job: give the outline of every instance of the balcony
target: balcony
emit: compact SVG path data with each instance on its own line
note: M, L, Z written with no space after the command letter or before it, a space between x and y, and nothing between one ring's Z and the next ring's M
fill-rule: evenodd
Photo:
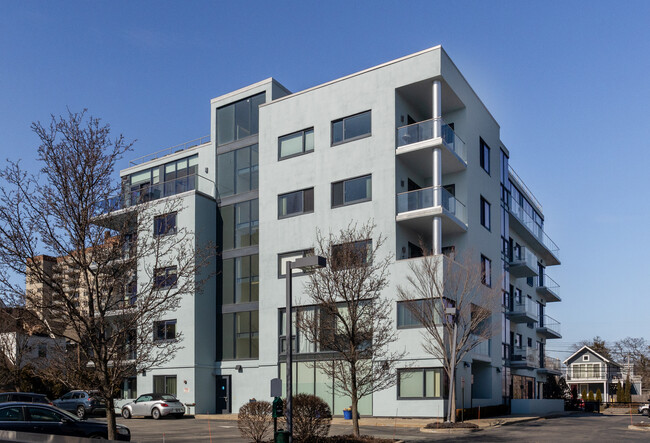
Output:
M538 373L542 373L556 375L562 375L562 369L560 360L556 358L545 356L543 366L538 369Z
M544 259L547 265L556 265L560 264L559 255L559 247L548 236L543 229L533 218L529 213L525 212L522 206L509 195L508 200L510 227L521 236L523 240L537 251L542 259Z
M510 266L509 270L511 275L516 278L520 278L536 276L538 275L538 264L536 256L528 249L522 246L518 251L514 252L509 264Z
M616 379L616 375L622 375L619 373L612 373L608 374L608 370L596 364L593 365L589 364L575 364L577 365L572 365L567 368L567 381L594 380L607 380L609 377L612 380Z
M539 354L537 350L532 347L515 347L512 351L510 361L510 367L514 369L533 369L539 367Z
M428 177L432 176L433 158L433 149L441 147L442 157L441 166L443 174L457 172L467 168L467 152L465 143L455 133L450 126L444 123L443 119L439 118L420 122L398 128L396 138L396 155L415 172L422 176Z
M150 161L156 159L197 146L210 143L210 135L189 141L184 143L160 150L156 152L145 155L130 161L130 165L133 166L145 163Z
M456 198L443 187L430 187L397 194L397 212L396 221L401 223L417 232L431 232L432 226L432 220L434 216L441 216L443 233L461 233L467 231L467 210L464 204Z
M512 309L506 314L510 320L516 323L537 323L538 319L538 305L530 298L522 296L521 301L514 301Z
M474 347L471 351L472 360L476 361L476 360L480 361L491 362L492 361L491 356L491 339L481 339L484 341L479 342L476 347ZM472 337L472 341L480 339L473 335Z
M541 319L537 327L537 333L542 336L548 339L558 339L562 338L560 331L560 323L556 320L551 317L544 315Z
M537 279L537 283L536 292L547 302L557 302L561 301L560 294L560 285L551 278L548 275L544 274Z

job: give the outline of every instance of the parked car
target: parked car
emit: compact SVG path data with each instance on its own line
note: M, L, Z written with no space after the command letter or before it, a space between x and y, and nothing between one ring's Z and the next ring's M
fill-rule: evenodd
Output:
M9 402L0 404L0 430L8 431L36 433L93 438L108 439L108 429L106 423L89 420L82 420L73 414L53 406L48 405L23 402ZM131 437L129 428L117 424L116 439L120 441L130 441Z
M3 403L13 401L23 402L40 403L52 405L52 401L46 396L43 394L30 393L20 392L8 392L6 393L0 393L0 403Z
M650 403L646 403L639 406L638 411L640 414L648 416L649 414L650 416Z
M134 416L150 416L156 419L169 415L178 418L182 417L185 413L185 407L176 397L170 394L156 393L150 393L139 396L135 401L123 405L122 412L122 417L128 419Z
M74 412L80 418L84 418L88 415L94 414L103 411L105 411L106 407L105 401L99 396L97 391L89 391L75 390L67 393L60 398L53 401L53 405L70 412Z

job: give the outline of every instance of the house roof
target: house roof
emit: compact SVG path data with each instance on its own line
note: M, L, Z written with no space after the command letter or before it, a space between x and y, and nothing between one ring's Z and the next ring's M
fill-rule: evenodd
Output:
M604 361L610 364L621 367L621 365L617 363L612 360L605 357L598 353L588 346L585 345L578 350L562 362L566 365L567 365L568 361L572 359L577 355L583 351L585 349L586 349L600 358Z

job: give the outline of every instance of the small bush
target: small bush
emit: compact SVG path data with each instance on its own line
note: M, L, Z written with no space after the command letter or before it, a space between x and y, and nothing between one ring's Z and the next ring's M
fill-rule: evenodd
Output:
M590 391L588 392L587 401L593 402L594 400L594 395L592 391Z
M328 436L332 417L331 411L328 404L320 398L314 395L306 394L298 394L293 397L292 405L293 417L293 436L296 441L304 442Z
M595 400L600 403L601 401L602 403L602 394L600 389L597 389L596 394Z
M583 389L581 392L581 396L582 400L587 401L587 393L586 389Z
M267 436L271 431L272 427L272 403L264 401L256 401L247 403L240 408L238 416L238 428L243 438L250 439L257 443L269 440Z

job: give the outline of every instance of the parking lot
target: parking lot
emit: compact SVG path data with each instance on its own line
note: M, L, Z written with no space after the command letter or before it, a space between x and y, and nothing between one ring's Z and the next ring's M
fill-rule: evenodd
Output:
M610 416L587 414L546 419L481 430L475 433L459 435L439 434L425 434L414 428L402 428L361 426L361 434L419 442L452 440L457 441L488 442L511 441L541 442L580 441L650 441L650 432L628 430L630 416ZM118 423L128 426L132 434L132 441L141 442L239 442L244 441L240 436L236 421L186 418L180 419L165 419L157 420L141 418L126 420L120 417ZM333 425L330 434L348 434L351 430L351 425ZM650 420L646 417L635 415L632 419L636 422Z

